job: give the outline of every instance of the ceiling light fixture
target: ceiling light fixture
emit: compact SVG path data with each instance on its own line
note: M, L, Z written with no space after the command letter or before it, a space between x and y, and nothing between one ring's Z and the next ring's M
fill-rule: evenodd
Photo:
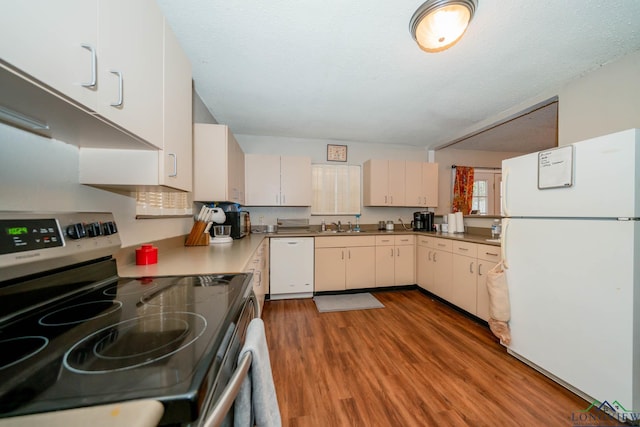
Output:
M478 0L428 0L419 7L411 18L409 28L412 36L422 50L429 52L439 52L447 49L452 46L462 37L474 15Z

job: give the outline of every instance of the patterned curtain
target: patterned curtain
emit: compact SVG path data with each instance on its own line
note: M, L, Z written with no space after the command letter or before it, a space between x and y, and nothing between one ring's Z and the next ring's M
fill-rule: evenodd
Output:
M453 212L462 212L465 216L470 213L472 205L474 174L474 167L469 167L457 166L454 185L452 209Z

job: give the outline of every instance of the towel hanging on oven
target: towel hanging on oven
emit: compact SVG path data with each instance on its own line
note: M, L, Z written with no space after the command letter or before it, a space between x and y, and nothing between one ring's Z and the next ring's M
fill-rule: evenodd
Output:
M245 343L239 355L239 362L247 352L251 352L252 360L249 373L242 384L234 406L234 423L236 427L244 427L251 426L251 415L253 411L256 427L282 427L281 418L274 384L263 322L261 318L255 318L249 324L246 335Z

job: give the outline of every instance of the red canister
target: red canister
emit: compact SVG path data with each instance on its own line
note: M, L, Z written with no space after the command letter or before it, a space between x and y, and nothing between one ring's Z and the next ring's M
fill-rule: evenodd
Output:
M158 260L158 249L150 244L143 244L140 248L136 249L136 265L143 265L156 264Z

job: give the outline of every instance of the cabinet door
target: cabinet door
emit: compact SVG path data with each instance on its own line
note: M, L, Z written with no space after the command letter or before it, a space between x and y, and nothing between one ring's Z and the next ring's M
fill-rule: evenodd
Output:
M92 71L92 64L97 62L97 44L98 40L97 19L98 0L22 0L14 2L6 2L0 15L0 27L4 33L0 40L0 56L2 60L94 111L96 107L97 76L95 85L88 87L96 73Z
M345 253L344 248L315 248L315 266L314 283L316 292L328 291L345 290L346 264Z
M394 269L395 274L394 285L402 285L415 284L415 245L402 245L394 247L395 254Z
M416 265L416 279L418 286L426 290L432 291L428 287L428 285L432 280L431 257L430 248L422 245L417 246ZM430 274L431 276L431 281L430 278Z
M432 258L434 262L434 280L433 293L450 302L452 298L452 279L453 257L453 253L440 250L434 250L433 253Z
M193 186L193 160L192 151L193 147L192 128L192 89L191 66L189 60L183 52L176 38L168 24L164 22L164 58L163 62L164 76L164 114L164 135L164 151L161 156L160 173L160 184L185 191L191 191Z
M255 154L245 154L245 194L246 204L252 206L275 206L280 204L280 157L278 156Z
M388 186L389 190L389 201L388 205L393 206L405 206L405 161L395 160L389 160Z
M423 188L422 171L423 162L411 161L405 161L405 197L406 205L412 207L425 207L425 197Z
M389 168L389 164L387 160L372 159L367 161L363 165L363 204L366 206L385 206L389 204L389 185L388 180Z
M487 272L494 267L497 263L492 262L478 259L477 280L476 303L476 315L483 320L488 321L490 316L489 309L489 296L487 288Z
M349 247L345 248L347 261L346 266L346 289L357 289L374 287L376 278L375 271L375 247L372 246L368 247Z
M230 199L230 201L245 205L245 155L237 141L231 132L231 130L227 128L227 135L229 147L229 156L230 158L228 164L229 169L228 176L229 184L228 188Z
M377 246L375 249L376 260L375 271L375 283L376 287L391 286L395 284L395 246Z
M193 197L194 201L202 201L206 202L217 201L229 201L228 182L229 172L229 146L227 126L215 124L193 123L194 150L193 154L194 176L194 190Z
M422 185L421 185L424 196L424 202L422 206L429 207L438 207L438 163L422 163Z
M463 255L453 254L453 273L451 302L459 307L472 314L476 314L476 303L477 287L476 283L477 271L477 259Z
M163 148L162 128L163 112L163 31L164 19L160 9L154 0L111 0L98 2L98 71L99 85L97 113L159 148Z
M311 206L312 195L311 172L311 162L309 157L287 157L283 156L280 160L280 205L287 206Z
M489 297L487 289L487 272L495 266L501 260L500 251L500 247L489 245L477 245L478 247L477 253L478 259L477 284L477 290L476 315L487 322L489 318Z

